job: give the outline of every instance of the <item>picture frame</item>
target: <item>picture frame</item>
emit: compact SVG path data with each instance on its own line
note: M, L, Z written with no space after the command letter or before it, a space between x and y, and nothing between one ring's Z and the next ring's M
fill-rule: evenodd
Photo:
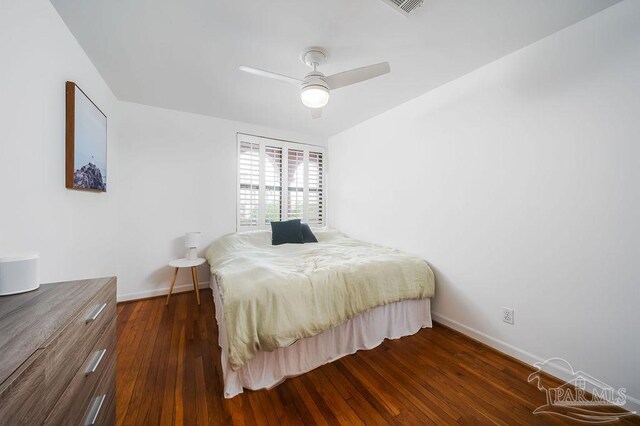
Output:
M98 192L106 192L107 188L107 117L93 101L73 82L67 81L65 87L66 96L65 179L66 188L78 190Z

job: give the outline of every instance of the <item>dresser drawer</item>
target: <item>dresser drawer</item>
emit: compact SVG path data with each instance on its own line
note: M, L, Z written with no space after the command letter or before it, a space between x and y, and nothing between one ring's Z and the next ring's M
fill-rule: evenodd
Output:
M57 333L53 335L22 364L0 387L0 417L3 423L14 425L34 425L43 423L52 407L60 397L92 351L99 338L112 323L116 312L115 285L106 284L79 311L73 319Z
M45 422L46 425L77 424L82 424L82 417L96 392L98 385L107 377L115 375L115 356L116 346L115 321L111 321L107 328L87 357L51 411Z
M85 426L92 426L96 425L101 426L111 426L115 424L115 373L115 355L110 362L109 369L113 372L110 374L105 374L101 377L93 394L89 401L78 425Z

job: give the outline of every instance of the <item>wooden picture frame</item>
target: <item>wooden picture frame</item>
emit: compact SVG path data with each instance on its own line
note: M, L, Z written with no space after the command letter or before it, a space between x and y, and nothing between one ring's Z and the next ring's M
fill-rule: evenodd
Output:
M66 92L66 141L65 164L65 180L66 188L80 190L98 192L106 192L107 186L107 117L87 95L73 82L67 81L65 86Z

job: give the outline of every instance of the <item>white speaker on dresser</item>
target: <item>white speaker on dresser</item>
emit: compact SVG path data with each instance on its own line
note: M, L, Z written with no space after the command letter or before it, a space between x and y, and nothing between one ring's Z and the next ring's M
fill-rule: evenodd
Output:
M38 257L38 253L35 252L4 256L0 256L0 296L16 294L31 291L39 288Z

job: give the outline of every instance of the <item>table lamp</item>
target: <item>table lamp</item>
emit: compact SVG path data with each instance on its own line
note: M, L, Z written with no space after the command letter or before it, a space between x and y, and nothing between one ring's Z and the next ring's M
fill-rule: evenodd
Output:
M188 250L186 255L186 259L193 260L197 259L197 247L198 247L201 234L200 232L190 232L185 234L185 246Z

